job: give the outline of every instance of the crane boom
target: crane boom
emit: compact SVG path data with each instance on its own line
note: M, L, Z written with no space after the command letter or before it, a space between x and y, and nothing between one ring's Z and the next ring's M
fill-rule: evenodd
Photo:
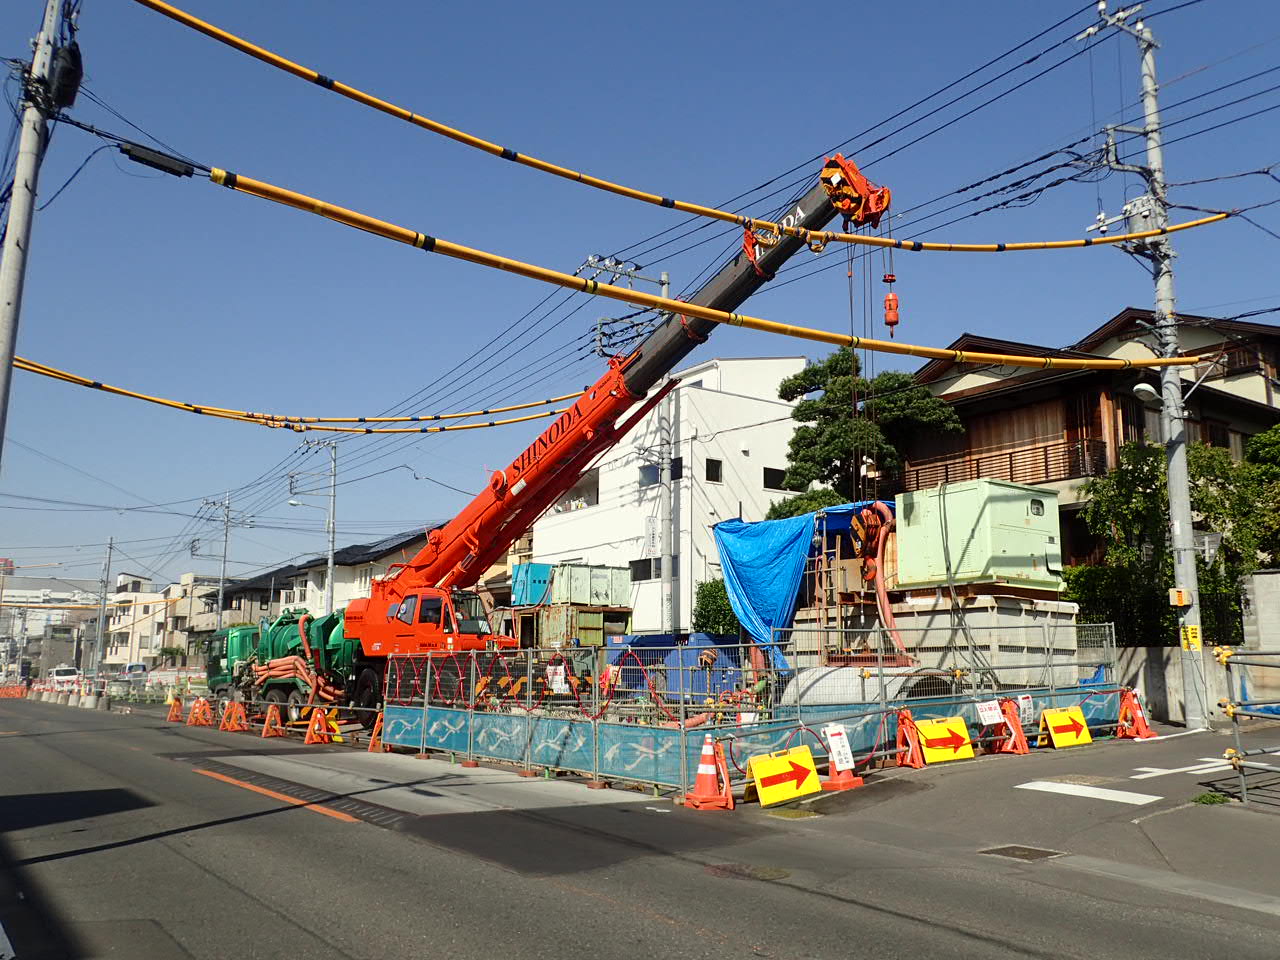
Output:
M632 354L611 361L608 371L504 470L493 473L486 488L447 525L431 532L425 547L396 574L398 579L445 588L471 586L557 497L572 488L595 457L618 441L660 398L652 397L621 428L615 423L714 330L715 322L670 315ZM691 298L691 302L729 311L743 303L804 245L802 240L784 235L776 245L764 249L753 265L742 251L729 261ZM836 214L821 184L817 184L781 218L781 223L817 230L823 228Z

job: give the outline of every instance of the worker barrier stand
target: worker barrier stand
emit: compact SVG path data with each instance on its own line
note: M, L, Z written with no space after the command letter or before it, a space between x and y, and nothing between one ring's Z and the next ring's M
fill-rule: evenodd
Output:
M244 732L250 730L244 704L234 701L228 701L223 709L221 721L219 725L220 730L230 732Z
M287 737L287 731L283 723L279 705L275 703L270 703L265 714L263 729L261 734L261 738L282 737Z
M1115 737L1119 739L1148 739L1158 736L1150 727L1136 691L1125 687L1121 693L1119 712Z
M203 697L199 697L193 702L186 720L186 726L214 726L211 707L207 699Z
M167 721L180 723L184 722L184 714L183 701L180 697L174 696L171 701L169 711L166 718Z
M1237 773L1241 801L1247 805L1264 798L1271 806L1276 802L1274 789L1260 791L1256 782L1261 774L1267 787L1274 788L1280 765L1264 762L1257 757L1280 754L1280 744L1244 748L1241 736L1241 720L1253 719L1273 721L1280 717L1280 699L1250 696L1251 689L1275 692L1280 686L1280 651L1241 650L1236 648L1216 647L1214 656L1226 669L1228 690L1232 697L1220 701L1219 706L1232 721L1235 746L1226 750L1223 756ZM1255 775L1254 798L1251 802L1249 776L1251 772Z

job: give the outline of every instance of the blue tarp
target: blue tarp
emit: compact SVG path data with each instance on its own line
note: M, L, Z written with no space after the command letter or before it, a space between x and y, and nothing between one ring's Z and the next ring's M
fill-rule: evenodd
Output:
M743 627L758 643L772 644L772 628L789 626L793 614L799 587L813 538L815 515L810 513L793 518L755 523L732 519L716 524L713 529L730 604Z
M737 519L724 520L713 528L730 603L743 628L760 644L772 643L772 628L785 628L791 624L806 561L812 551L817 513L809 513L794 518L750 523ZM870 505L872 500L823 508L825 530L832 532L849 529L851 515ZM778 652L770 648L777 667Z

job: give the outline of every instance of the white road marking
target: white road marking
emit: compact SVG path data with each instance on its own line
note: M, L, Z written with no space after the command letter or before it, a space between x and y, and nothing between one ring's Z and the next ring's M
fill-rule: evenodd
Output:
M2 924L0 924L0 960L16 960L16 954L10 940L9 940Z
M1193 774L1212 773L1230 770L1232 766L1221 758L1199 758L1199 762L1192 765L1176 768L1140 767L1134 769L1142 772L1132 775L1129 779L1146 779L1181 773Z
M1191 735L1208 732L1208 728L1199 728L1191 730L1183 731L1177 733L1165 734L1150 738L1130 740L1129 743L1138 744L1150 743Z
M1164 799L1160 796L1052 781L1031 781L1026 783L1015 785L1015 789L1025 789L1137 805L1144 805Z

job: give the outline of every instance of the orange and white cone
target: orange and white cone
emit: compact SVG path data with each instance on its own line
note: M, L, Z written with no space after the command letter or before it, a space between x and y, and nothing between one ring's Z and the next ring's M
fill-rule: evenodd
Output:
M693 791L684 797L683 802L686 807L700 810L719 809L734 810L734 803L725 762L722 754L713 742L711 734L705 736ZM723 787L720 782L722 774Z

